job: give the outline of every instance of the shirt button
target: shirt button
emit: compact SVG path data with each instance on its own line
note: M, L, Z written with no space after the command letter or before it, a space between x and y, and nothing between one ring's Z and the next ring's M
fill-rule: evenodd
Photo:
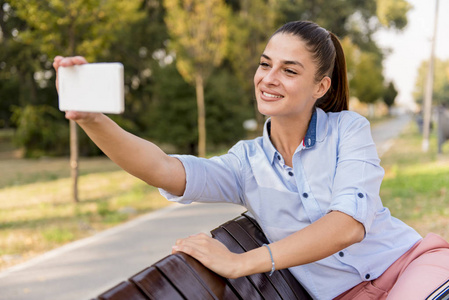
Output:
M278 155L277 158L279 160L282 158Z
M294 174L294 173L290 171L289 170L288 175L293 176Z
M364 197L363 193L358 193L358 197L360 198L364 198Z
M301 195L305 198L308 198L308 193L304 193Z
M341 251L340 250L339 255L340 257L344 257L344 253Z
M366 274L365 277L365 279L369 280L368 279L370 278L370 274Z

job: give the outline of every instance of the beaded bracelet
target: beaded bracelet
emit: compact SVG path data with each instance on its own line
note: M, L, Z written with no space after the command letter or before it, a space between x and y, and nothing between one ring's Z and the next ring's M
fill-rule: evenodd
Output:
M272 276L273 272L274 274L275 268L275 264L272 254L270 247L266 244L261 245L264 246L268 249L270 255L272 266L271 271L269 275L270 276Z

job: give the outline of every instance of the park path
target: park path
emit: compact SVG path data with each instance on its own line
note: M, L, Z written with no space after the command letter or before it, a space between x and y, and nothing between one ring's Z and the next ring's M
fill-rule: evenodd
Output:
M142 216L131 221L82 240L68 244L29 261L6 270L0 274L0 300L77 300L90 299L169 254L172 246L177 238L200 232L208 232L224 222L237 216L245 210L241 207L230 204L196 204L186 205L174 204L166 208ZM372 134L380 156L388 150L394 140L410 120L410 116L401 116L375 125L372 129Z

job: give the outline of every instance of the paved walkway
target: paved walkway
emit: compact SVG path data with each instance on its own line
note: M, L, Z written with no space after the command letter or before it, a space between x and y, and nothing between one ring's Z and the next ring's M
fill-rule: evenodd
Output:
M88 238L67 245L49 252L41 256L0 273L0 300L71 300L90 299L109 288L162 258L170 253L171 247L177 238L200 232L207 232L244 211L243 207L227 204L203 204L181 205L175 204L166 208L140 217L134 220ZM408 116L404 116L376 125L371 131L381 156L392 144L392 139L397 136L410 120Z

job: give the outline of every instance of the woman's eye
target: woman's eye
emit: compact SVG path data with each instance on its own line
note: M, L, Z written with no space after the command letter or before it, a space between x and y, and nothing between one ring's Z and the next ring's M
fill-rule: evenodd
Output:
M265 62L260 62L260 64L259 65L264 68L270 67L269 66L269 64Z
M286 73L295 75L298 74L296 71L290 69L286 69L285 71Z

